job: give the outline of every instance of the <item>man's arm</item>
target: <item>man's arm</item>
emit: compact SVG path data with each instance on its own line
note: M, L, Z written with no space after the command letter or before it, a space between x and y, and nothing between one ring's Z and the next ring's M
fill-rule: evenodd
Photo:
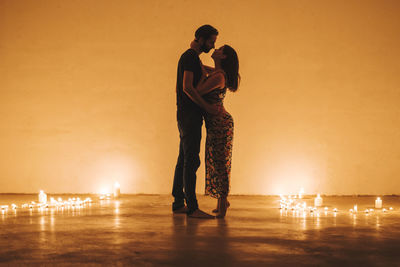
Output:
M201 97L199 93L193 86L193 72L189 71L184 71L183 82L183 91L187 94L190 99L202 108L207 112L214 115L217 115L220 111L218 107L214 105L212 105L208 103Z

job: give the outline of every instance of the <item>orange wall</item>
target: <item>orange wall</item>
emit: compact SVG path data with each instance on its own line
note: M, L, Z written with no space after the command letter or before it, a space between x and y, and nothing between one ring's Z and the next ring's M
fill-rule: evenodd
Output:
M216 46L228 43L236 49L240 58L242 82L239 92L227 96L226 105L236 121L231 187L232 193L249 194L264 194L295 193L303 186L306 193L347 194L373 194L400 193L400 62L399 1L323 1L319 0L241 1L224 0L195 2L182 0L136 1L77 0L57 1L0 0L0 192L37 192L40 188L50 192L96 192L110 187L116 179L120 182L122 192L137 193L170 193L174 166L178 152L178 135L175 116L175 89L177 60L189 44L197 27L205 23L213 24L221 32ZM198 192L204 192L204 165L198 172ZM211 63L210 54L202 56L203 62Z

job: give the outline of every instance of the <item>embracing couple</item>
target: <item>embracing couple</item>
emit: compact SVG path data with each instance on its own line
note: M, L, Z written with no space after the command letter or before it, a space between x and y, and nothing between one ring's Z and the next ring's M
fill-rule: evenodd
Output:
M233 93L237 90L240 79L238 58L234 49L226 44L214 50L212 56L215 66L214 68L202 64L199 55L203 52L207 53L214 48L218 33L217 29L209 25L204 25L196 30L195 37L190 46L181 56L178 65L176 90L177 98L177 117L180 140L179 155L175 170L172 194L174 198L172 209L174 213L186 213L188 217L210 219L215 217L199 209L196 194L196 172L200 165L200 160L199 156L201 140L201 131L204 118L207 131L205 155L206 173L205 194L218 199L217 208L213 211L217 218L224 218L229 204L227 198L229 191L229 185L231 166L233 130L233 119L223 106L223 102L227 89Z

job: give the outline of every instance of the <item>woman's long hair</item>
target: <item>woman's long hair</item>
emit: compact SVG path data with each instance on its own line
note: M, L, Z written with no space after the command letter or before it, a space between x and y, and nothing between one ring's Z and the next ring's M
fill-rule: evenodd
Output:
M228 45L224 45L223 52L223 53L226 57L225 58L221 60L221 66L224 71L226 74L227 81L226 82L226 86L229 90L233 92L237 91L240 82L239 67L239 62L238 57L236 52L232 47Z

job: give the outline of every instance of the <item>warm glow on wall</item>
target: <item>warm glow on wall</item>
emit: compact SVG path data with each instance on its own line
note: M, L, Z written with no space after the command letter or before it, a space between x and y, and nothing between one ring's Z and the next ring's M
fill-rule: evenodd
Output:
M232 165L231 194L295 194L303 186L305 193L338 194L398 194L400 166L400 121L399 100L400 68L399 1L322 1L318 0L300 1L206 1L196 7L189 1L119 1L112 5L107 1L18 0L0 2L0 192L38 192L41 188L47 192L98 192L104 189L111 193L115 181L120 182L124 193L171 193L173 172L178 154L178 132L176 120L176 73L179 56L188 48L197 27L206 23L214 25L220 33L215 46L229 44L238 51L242 80L241 85L236 94L227 93L225 103L235 122ZM198 171L198 193L204 192L204 164ZM206 64L212 64L209 53L200 56ZM200 159L204 163L203 145Z
M264 174L262 175L265 179L263 191L261 194L292 195L299 194L302 187L304 190L304 194L309 194L314 193L318 186L320 177L317 176L315 170L318 166L313 162L307 159L303 158L292 159L288 157L286 161L282 160L264 170Z
M94 189L93 192L101 193L102 194L113 193L116 186L120 187L121 183L126 184L133 186L136 184L137 180L140 176L140 170L130 158L116 157L109 157L99 160L95 166L96 178L97 182L93 185Z

